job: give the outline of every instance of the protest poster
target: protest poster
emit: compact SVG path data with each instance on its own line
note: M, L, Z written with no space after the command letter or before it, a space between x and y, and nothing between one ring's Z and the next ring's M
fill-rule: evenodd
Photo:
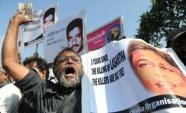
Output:
M42 9L34 11L32 17L32 21L28 23L21 26L20 29L19 41L19 45L21 45L21 48L27 47L28 46L39 43L43 41L45 37L44 34L45 36L45 28L54 24L57 22L57 5L52 5L54 6L47 7L46 9Z
M91 32L87 35L88 48L88 52L89 51L95 50L104 46L111 41L116 40L118 40L122 38L123 32L123 17L121 16L119 17L97 29Z
M0 36L0 49L2 52L2 47L4 39L5 36L3 35L4 36ZM0 67L2 67L2 54L0 52Z
M36 43L36 39L38 42L38 40L43 38L41 34L43 33L42 23L41 22L40 18L42 14L42 10L38 10L33 12L33 16L32 20L34 21L28 23L21 26L20 27L20 33L19 38L21 38L17 40L21 41L18 43L20 43L22 48L23 48L34 43L35 41Z
M175 62L175 63L180 65L178 65L180 69L183 73L186 73L186 68L182 61L180 60L176 53L173 49L174 48L163 48L160 50L167 52Z
M86 42L85 28L85 24L84 20L85 18L85 14L84 10L80 12L71 16L64 20L60 20L54 25L46 28L46 35L45 46L45 50L44 55L45 53L45 59L46 59L48 63L52 63L54 59L58 52L62 50L63 48L68 47L72 48L74 51L81 55L85 53L86 53L87 49Z
M57 4L50 6L43 10L42 21L44 30L46 29L44 28L54 25L58 20L58 4Z
M94 113L162 113L166 112L173 113L181 113L186 112L186 90L185 92L186 84L186 75L185 71L180 70L181 65L174 60L170 54L171 51L167 52L151 46L143 41L138 39L123 39L119 41L113 41L104 46L104 47L94 51L89 52L81 57L88 61L83 60L83 65L85 74L88 78L88 84L89 88L85 87L88 92L82 95L89 95L89 99L86 100L89 101L89 112Z

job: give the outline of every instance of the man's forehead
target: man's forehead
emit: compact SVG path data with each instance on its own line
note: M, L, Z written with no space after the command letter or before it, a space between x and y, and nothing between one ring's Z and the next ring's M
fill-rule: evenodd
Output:
M64 52L59 55L61 56L77 56L79 55L72 50L67 50L65 51Z
M51 13L49 16L45 18L45 21L49 21L53 19L53 15Z
M69 34L72 36L77 35L75 34L79 33L79 29L80 28L76 27L72 30L71 30Z

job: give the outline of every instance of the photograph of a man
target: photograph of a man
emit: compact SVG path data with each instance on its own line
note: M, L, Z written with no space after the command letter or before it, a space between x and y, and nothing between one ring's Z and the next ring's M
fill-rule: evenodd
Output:
M66 32L66 34L68 42L69 47L73 49L74 51L79 53L83 48L83 20L81 18L77 18L73 20L68 24Z
M44 14L43 19L43 23L44 27L52 25L55 23L55 8L51 7L53 8L49 8Z

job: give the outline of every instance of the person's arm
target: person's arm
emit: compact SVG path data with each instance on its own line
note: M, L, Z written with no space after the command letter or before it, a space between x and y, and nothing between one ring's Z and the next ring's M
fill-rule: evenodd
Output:
M19 63L19 58L18 51L17 42L19 27L20 25L30 21L30 19L26 17L25 16L25 12L23 11L21 12L19 12L10 20L6 35L3 43L2 52L2 64L4 69L8 72L9 72L13 79L14 78L16 80L20 80L22 79L28 74L29 70L25 67L20 64Z

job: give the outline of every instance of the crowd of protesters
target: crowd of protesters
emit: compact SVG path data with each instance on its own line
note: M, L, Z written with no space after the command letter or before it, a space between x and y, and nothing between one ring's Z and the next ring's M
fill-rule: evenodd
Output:
M30 17L25 16L25 11L19 11L14 17L10 19L6 35L3 43L2 52L2 66L0 69L0 113L81 113L81 80L84 73L83 72L82 60L78 53L70 48L66 48L60 51L55 58L53 64L53 72L58 82L54 83L50 80L49 73L49 66L47 62L42 58L38 56L34 56L26 58L21 64L20 62L17 44L19 30L19 26L26 23L31 21ZM173 47L178 56L186 66L185 58L186 60L186 48L183 40L185 40L186 29L183 30L181 30L181 34L179 36L180 31L178 30L171 35L167 43L167 47ZM183 47L180 51L180 46Z

